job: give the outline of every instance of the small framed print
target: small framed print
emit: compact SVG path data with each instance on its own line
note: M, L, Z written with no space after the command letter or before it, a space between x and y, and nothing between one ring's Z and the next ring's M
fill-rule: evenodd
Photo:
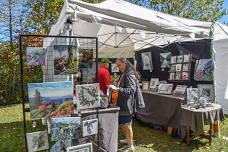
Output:
M85 143L87 144L76 145L78 146L67 147L67 152L93 152L93 150L92 143Z
M186 85L177 85L174 91L174 94L179 95L184 95L186 91L187 87Z
M90 119L92 120L87 120L83 121L83 137L93 135L98 133L98 119Z
M190 71L190 64L186 63L188 64L183 64L182 67L183 65L182 71Z
M149 90L149 81L143 81L142 84L142 89L145 90Z
M175 64L176 62L176 56L172 56L171 59L171 64Z
M175 80L181 80L181 72L176 72L175 78L177 79Z
M214 85L212 84L198 84L197 86L199 90L199 98L203 97L207 99L207 101L214 102L215 98L215 97Z
M184 80L189 80L189 72L182 72L182 76L181 79Z
M182 54L181 56L177 56L176 59L176 63L183 63L184 57Z
M175 80L175 73L169 73L169 80Z
M152 89L156 89L156 87L159 83L159 78L151 78L150 83L150 84L149 88Z
M182 64L176 64L176 71L182 71Z
M187 103L197 103L199 98L199 92L198 88L187 88Z
M118 73L119 71L119 70L116 64L114 63L112 63L111 66L111 72L114 73Z
M175 72L176 70L176 65L171 65L170 72Z
M158 93L165 94L171 94L172 92L173 84L160 84L158 89Z
M182 62L191 62L191 55L189 53L188 55L184 55L184 61Z

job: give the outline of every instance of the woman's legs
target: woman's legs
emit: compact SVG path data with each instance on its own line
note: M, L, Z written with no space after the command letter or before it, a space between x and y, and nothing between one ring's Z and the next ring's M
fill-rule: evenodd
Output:
M129 145L133 145L133 133L132 126L132 122L130 122L125 124L124 125L125 131L125 135L127 140L127 144Z

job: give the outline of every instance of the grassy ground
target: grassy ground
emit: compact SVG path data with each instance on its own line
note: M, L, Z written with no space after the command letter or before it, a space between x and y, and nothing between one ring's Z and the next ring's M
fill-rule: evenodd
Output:
M208 140L195 138L192 144L188 145L184 143L182 143L177 139L169 136L164 132L160 130L154 129L146 126L138 122L134 122L133 126L134 132L134 138L136 141L136 152L228 152L228 141L221 138L213 138L211 146L208 144ZM22 105L12 105L5 107L0 107L0 152L23 152L25 147L24 146L23 128L22 117ZM228 116L226 116L225 122L221 124L221 137L228 137ZM40 126L40 122L36 125L40 127L33 129L31 123L28 121L27 124L29 130L44 130L44 128ZM29 113L27 113L25 117L29 120ZM121 134L120 137L121 139Z

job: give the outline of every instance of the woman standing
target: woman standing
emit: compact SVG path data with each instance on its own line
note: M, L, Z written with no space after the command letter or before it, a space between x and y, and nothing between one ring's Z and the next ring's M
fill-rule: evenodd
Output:
M139 76L137 72L135 71L133 66L129 61L124 58L119 58L116 60L116 64L121 74L120 78L117 84L117 86L110 85L109 87L113 90L117 90L118 91L117 104L120 108L119 117L119 124L123 130L123 131L125 135L126 139L121 141L128 144L127 146L123 148L123 151L135 151L135 149L133 145L133 139L132 120L132 116L138 107L141 108L145 106L141 91L139 87L139 81L138 83Z

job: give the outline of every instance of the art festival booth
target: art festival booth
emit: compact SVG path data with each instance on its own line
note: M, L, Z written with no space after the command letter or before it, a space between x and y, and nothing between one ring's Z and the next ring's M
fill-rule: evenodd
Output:
M139 119L150 118L150 120L144 120L145 122L172 128L183 129L182 134L185 137L185 131L193 130L198 134L202 133L201 128L196 128L196 124L189 124L184 120L190 120L191 112L197 115L208 113L215 108L214 104L219 105L210 119L216 115L216 119L211 122L222 120L223 116L222 112L228 115L228 99L227 78L228 74L227 61L228 52L226 51L228 47L228 27L219 23L204 22L182 18L162 13L138 6L122 0L108 0L98 4L93 4L87 3L77 0L65 0L63 8L56 24L52 26L49 35L54 35L86 37L97 37L98 52L97 57L116 58L120 57L135 58L136 67L143 69L141 72L143 80L142 85L144 92L144 100L150 99L151 94L157 97L156 101L164 101L164 103L158 103L159 107L156 107L157 111L163 111L162 107L169 105L171 110L164 112L164 118L152 109L144 109L138 117ZM49 36L44 42L43 47L49 47L56 40ZM91 40L85 42L81 41L78 46L85 48L95 41ZM172 96L173 92L185 96ZM154 114L159 117L154 118L146 116ZM187 106L182 108L182 104L187 102ZM189 92L189 100L186 99L187 93L185 92ZM203 119L198 121L203 126ZM196 111L201 108L205 111ZM80 40L74 39L77 43ZM159 82L164 79L166 82Z

